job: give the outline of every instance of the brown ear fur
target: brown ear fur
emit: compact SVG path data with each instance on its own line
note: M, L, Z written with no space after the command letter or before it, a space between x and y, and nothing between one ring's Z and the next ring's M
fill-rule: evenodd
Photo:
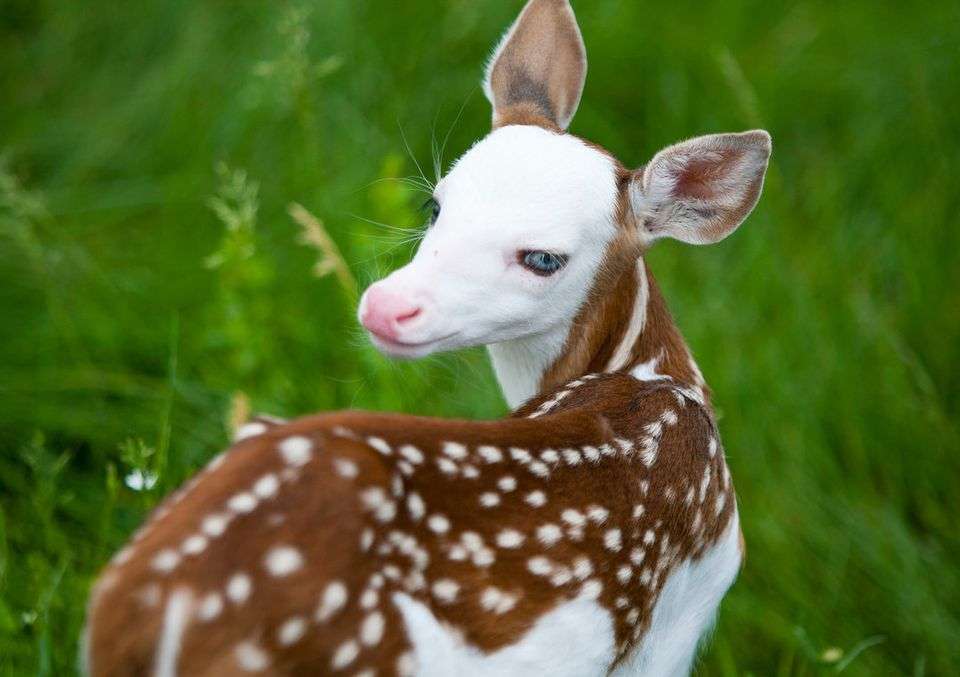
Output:
M535 124L562 129L568 126L578 106L586 75L586 54L579 28L568 0L530 0L493 55L487 70L485 90L494 108L493 127L523 120L525 124Z

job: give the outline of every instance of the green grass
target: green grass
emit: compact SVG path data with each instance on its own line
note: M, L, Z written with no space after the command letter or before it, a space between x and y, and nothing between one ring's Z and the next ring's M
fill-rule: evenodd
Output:
M247 397L253 408L287 416L350 407L490 418L506 411L481 350L399 366L376 355L356 328L351 276L313 274L320 252L307 244L287 208L297 202L325 224L361 287L409 255L408 232L373 225L416 226L421 196L404 182L378 179L416 174L402 137L430 173L432 140L439 146L452 125L443 165L487 130L490 112L478 87L481 62L520 3L470 0L280 2L7 0L0 3L0 425L0 675L70 675L90 579L155 503L226 443L229 416ZM577 6L592 59L587 91L572 130L606 145L632 166L685 135L764 126L774 135L775 151L764 198L743 229L723 245L701 249L668 244L651 253L651 264L712 386L737 487L748 546L747 566L725 603L702 675L952 674L960 658L960 233L959 126L960 7L956 3L792 2L653 3L579 0ZM154 489L133 491L125 477L158 478Z

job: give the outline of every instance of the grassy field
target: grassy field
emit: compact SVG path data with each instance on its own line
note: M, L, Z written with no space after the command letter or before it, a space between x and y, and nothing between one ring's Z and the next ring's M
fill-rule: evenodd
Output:
M444 166L488 129L489 111L478 84L482 60L521 3L489 0L337 0L298 2L2 0L0 21L0 675L70 675L90 579L157 501L226 444L231 422L249 409L285 415L352 407L485 418L506 412L482 350L404 365L387 362L368 347L353 318L357 290L407 258L424 197L396 178ZM650 255L651 264L712 386L739 495L749 557L699 669L703 675L947 675L960 663L960 184L959 5L954 2L904 3L740 0L662 3L580 0L576 5L592 59L587 91L572 130L608 146L630 165L640 165L662 146L692 134L766 127L776 145L767 187L757 211L733 239L708 249L663 244ZM350 269L332 267L322 233L332 235Z

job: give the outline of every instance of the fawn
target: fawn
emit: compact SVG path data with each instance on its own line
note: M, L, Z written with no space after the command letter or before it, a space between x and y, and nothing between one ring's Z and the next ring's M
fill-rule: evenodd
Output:
M489 61L483 88L493 106L493 130L458 161L434 190L430 224L412 262L367 289L358 316L381 352L407 358L484 343L513 414L503 420L478 422L356 412L324 414L286 422L259 418L241 429L238 442L160 506L101 576L91 596L84 662L92 675L346 674L351 675L682 675L690 672L695 653L741 563L743 547L734 492L704 381L642 256L654 241L667 236L692 244L716 243L737 228L758 201L772 146L765 131L703 136L664 149L641 169L627 170L605 149L565 132L581 98L586 72L585 48L568 0L530 0Z

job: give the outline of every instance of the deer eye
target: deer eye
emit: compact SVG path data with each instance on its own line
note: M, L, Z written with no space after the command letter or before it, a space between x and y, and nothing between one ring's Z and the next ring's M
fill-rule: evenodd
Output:
M422 205L421 210L427 213L429 225L434 225L439 217L441 209L439 202L435 198L431 197Z
M520 262L525 268L538 275L545 276L550 276L557 272L567 263L568 257L566 256L545 251L535 250L537 251L522 251L518 252L518 257Z

